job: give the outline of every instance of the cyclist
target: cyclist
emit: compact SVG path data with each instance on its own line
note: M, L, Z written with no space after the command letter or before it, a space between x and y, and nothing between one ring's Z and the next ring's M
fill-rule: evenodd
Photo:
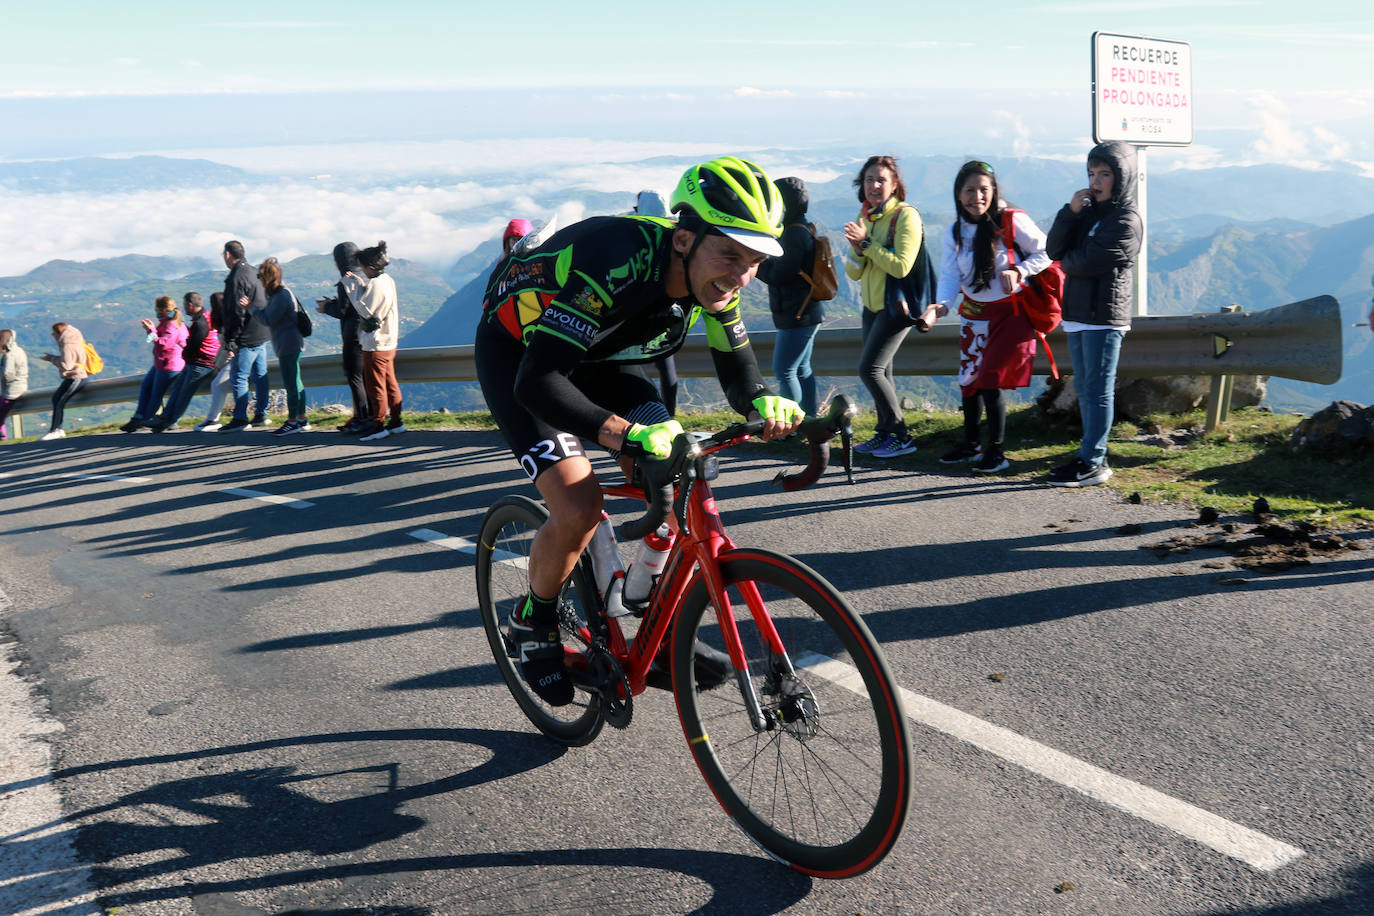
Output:
M565 670L557 614L558 596L601 518L602 494L580 440L593 440L617 455L627 475L636 456L666 457L681 427L670 415L643 366L680 349L692 324L702 316L715 368L730 405L746 417L763 419L765 440L790 434L805 416L797 403L779 397L764 384L740 316L739 295L765 257L780 255L781 204L777 189L759 166L736 157L723 157L687 169L669 201L677 220L636 216L592 217L558 231L542 245L504 259L489 278L475 342L476 371L488 406L511 450L544 499L550 515L530 546L528 597L509 622L520 649L520 669L531 689L550 705L567 705L574 690ZM729 674L728 659L699 659L718 684ZM711 686L699 669L699 684Z

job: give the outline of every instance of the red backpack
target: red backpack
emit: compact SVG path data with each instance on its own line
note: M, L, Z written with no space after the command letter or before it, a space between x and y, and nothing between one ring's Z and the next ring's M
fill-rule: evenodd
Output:
M1015 296L1014 307L1017 313L1024 314L1040 342L1044 345L1053 376L1058 379L1057 365L1044 335L1058 327L1062 320L1062 299L1065 283L1065 275L1058 261L1053 261L1045 269L1029 277L1020 292ZM1014 265L1018 256L1024 260L1024 254L1016 243L1014 233L1014 213L1023 211L1008 208L1003 211L1001 235L1008 252L1008 263Z

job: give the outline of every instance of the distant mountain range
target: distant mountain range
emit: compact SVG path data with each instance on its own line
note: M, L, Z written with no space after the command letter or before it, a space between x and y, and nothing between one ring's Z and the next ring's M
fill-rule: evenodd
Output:
M0 278L0 325L15 329L21 345L35 353L51 351L50 324L61 320L77 325L106 361L105 377L145 372L152 361L139 319L153 316L155 298L169 294L180 304L185 291L198 291L208 303L210 294L223 288L225 268L209 269L210 262L200 259L127 256L78 264L62 261L50 262L21 277ZM307 345L308 353L337 352L341 345L338 322L313 311L315 298L332 294L339 275L330 255L301 256L282 265L285 281L313 316L315 329ZM452 287L435 273L413 262L398 258L387 268L397 284L402 332L422 326L452 293ZM41 388L46 365L31 360L36 375L31 384Z
M147 191L154 189L215 186L265 180L265 176L257 176L238 168L200 159L183 159L147 155L124 158L86 157L73 159L0 162L0 189L20 189L32 193Z

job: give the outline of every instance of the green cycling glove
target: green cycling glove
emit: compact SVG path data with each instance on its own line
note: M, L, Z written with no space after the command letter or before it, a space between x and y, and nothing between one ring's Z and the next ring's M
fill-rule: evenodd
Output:
M636 451L629 446L637 446L644 454L658 458L665 458L671 455L674 439L685 431L677 420L670 420L650 425L632 424L625 434L624 438L627 451Z
M758 412L763 419L786 423L791 423L805 419L805 414L800 405L789 399L778 396L769 395L756 398L752 401L752 405Z

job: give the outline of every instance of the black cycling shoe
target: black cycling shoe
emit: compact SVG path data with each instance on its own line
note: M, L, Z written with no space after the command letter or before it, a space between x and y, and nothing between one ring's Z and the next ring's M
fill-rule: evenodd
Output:
M734 672L729 656L697 640L694 646L694 670L698 691L710 690L726 682ZM657 689L671 690L670 664L666 645L655 658L646 675L646 684Z
M509 618L511 635L519 651L519 666L521 674L529 687L538 697L551 706L565 706L572 702L574 693L573 685L565 665L560 633L556 624L544 625L519 620L514 611Z

